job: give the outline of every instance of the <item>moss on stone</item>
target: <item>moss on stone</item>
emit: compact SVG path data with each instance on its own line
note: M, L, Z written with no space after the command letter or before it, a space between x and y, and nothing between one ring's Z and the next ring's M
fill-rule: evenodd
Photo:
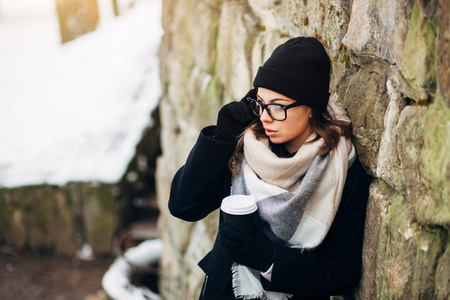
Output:
M403 58L403 75L409 82L413 89L426 89L431 91L435 91L436 85L435 56L435 46L436 32L430 20L421 16L419 6L416 2L414 6L409 23L409 28L405 43ZM420 102L429 99L416 99Z
M411 222L411 217L405 204L403 196L383 182L379 180L379 191L384 197L389 204L389 209L381 227L378 247L376 276L377 296L381 299L395 299L409 293L408 288L411 277L411 260L412 238L416 229L415 224Z
M411 215L402 195L379 180L377 192L383 195L389 205L389 209L382 223L380 234L380 240L378 249L376 278L377 294L378 299L433 299L435 287L435 277L439 260L445 248L446 240L446 231L438 226L423 226L416 222Z
M435 101L428 109L424 119L424 148L421 155L421 160L420 164L422 177L426 189L425 191L431 198L433 202L432 209L425 207L422 209L429 209L428 213L435 223L441 225L450 225L450 204L448 201L450 198L450 159L450 133L449 129L450 123L450 111L441 95L437 94Z
M117 229L118 225L118 214L115 199L111 192L112 185L101 183L75 183L81 188L83 201L83 216L86 227L88 243L92 246L95 254L109 254L111 249L112 240L114 233Z
M389 223L389 227L397 228L398 229L407 224L411 224L411 217L409 213L406 205L404 202L404 198L399 192L392 193L392 191L387 199L390 203L389 210L387 217L387 222ZM386 191L388 185L386 183Z
M381 299L434 299L435 283L435 277L442 273L438 268L448 237L446 230L439 226L431 226L418 224L411 215L405 202L404 196L381 181L377 181L377 191L389 204L389 208L381 226L377 260L378 267L376 273L377 297Z
M350 58L350 56L347 50L346 52L344 52L340 61L341 64L344 64L347 69L349 69L351 65Z
M341 45L336 55L335 55L331 61L331 66L333 69L333 65L338 62L344 65L346 69L349 69L351 66L350 54L346 46L342 44Z
M412 289L411 291L412 295L411 299L434 299L435 283L435 279L437 267L440 258L445 249L446 239L446 233L442 228L435 226L418 226L418 227L415 233L415 240L416 252L413 271L414 273L411 285Z
M336 54L331 61L331 65L332 65L338 61L339 56L340 55Z
M2 199L7 200L2 202L0 210L10 216L0 221L8 223L4 228L2 224L4 242L9 245L19 248L32 248L58 254L73 255L75 250L71 238L72 234L70 208L67 204L64 194L60 187L49 185L41 185L39 186L29 186L6 189L2 190Z

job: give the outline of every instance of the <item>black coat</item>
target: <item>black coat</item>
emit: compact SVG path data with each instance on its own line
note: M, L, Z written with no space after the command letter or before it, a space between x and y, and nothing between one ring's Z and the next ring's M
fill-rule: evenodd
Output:
M265 290L277 291L294 294L293 299L309 299L326 296L342 294L358 285L361 273L363 232L369 184L367 177L359 161L357 159L349 169L340 204L335 218L325 239L318 247L311 251L304 251L274 244L274 264L271 283L262 279ZM202 219L210 213L220 207L222 199L230 194L231 178L231 172L228 167L228 162L235 148L235 143L223 142L212 138L214 125L203 129L185 164L176 174L173 179L169 203L169 209L172 215L187 221L197 221ZM220 247L216 240L214 249L203 258L199 264L208 277L208 283L212 283L217 293L231 294L231 261L227 261L226 257L219 255ZM225 297L216 296L215 299L229 299Z

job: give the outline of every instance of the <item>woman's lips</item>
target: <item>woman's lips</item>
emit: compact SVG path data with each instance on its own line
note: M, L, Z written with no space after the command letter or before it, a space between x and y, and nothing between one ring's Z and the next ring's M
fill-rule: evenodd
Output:
M278 132L273 130L267 129L265 129L265 134L268 136L272 136L276 134Z

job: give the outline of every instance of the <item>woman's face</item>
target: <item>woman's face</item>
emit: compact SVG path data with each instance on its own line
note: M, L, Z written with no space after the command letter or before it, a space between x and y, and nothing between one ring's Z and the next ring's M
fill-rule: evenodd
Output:
M284 144L286 150L292 153L298 151L299 149L312 132L310 124L311 108L305 105L302 105L287 109L287 118L283 121L278 121L274 120L268 115L267 110L264 110L260 118L266 134L272 143L277 144ZM266 104L277 104L288 105L297 101L271 90L259 87L258 90L258 100Z

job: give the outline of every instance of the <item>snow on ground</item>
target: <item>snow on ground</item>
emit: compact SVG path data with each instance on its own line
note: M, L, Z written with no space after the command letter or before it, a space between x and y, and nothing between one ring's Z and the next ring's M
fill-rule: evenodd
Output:
M59 25L53 0L1 0L0 5L0 186L8 187L43 183L62 184L72 180L115 182L121 177L132 155L143 130L150 121L150 112L157 104L160 94L159 74L157 53L162 33L160 24L161 0L139 0L135 6L120 17L107 17L104 0L99 0L101 22L96 31L85 35L63 45L60 44Z
M130 281L131 268L130 263L136 267L145 268L149 267L152 263L157 262L161 258L163 250L163 245L160 239L156 239L152 240L147 240L134 247L127 250L123 257L119 256L104 275L102 279L102 285L107 294L114 299L141 300L159 300L160 296L144 286L135 286Z

